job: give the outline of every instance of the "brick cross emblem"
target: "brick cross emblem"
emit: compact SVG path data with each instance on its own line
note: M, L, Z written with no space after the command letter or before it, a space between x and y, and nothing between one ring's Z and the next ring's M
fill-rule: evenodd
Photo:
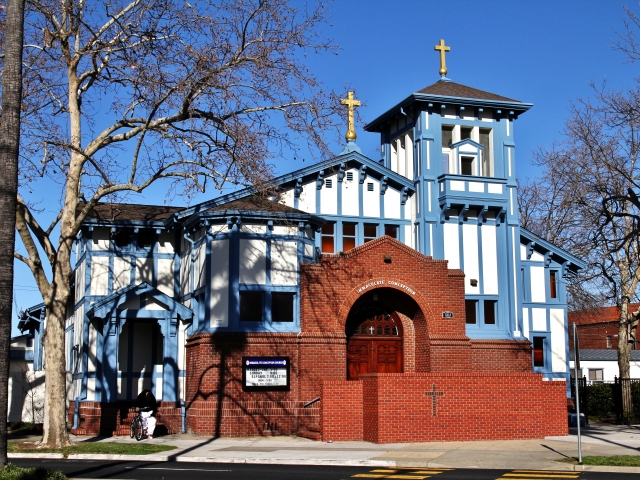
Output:
M439 396L443 396L444 392L437 392L436 386L434 383L432 386L432 391L428 392L425 392L425 395L430 396L431 396L432 400L432 414L435 418L437 415L437 397Z

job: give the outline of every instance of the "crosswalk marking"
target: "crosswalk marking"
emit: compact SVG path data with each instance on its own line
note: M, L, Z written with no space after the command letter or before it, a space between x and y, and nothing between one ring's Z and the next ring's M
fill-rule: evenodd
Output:
M430 477L430 475L405 475L393 473L358 473L350 478L402 478L408 480L423 480Z
M447 471L455 470L452 468L431 468L425 467L423 468L381 468L370 470L368 473L356 474L351 477L352 478L392 479L405 480L423 480L429 478L433 475L437 475Z
M504 479L515 480L538 479L579 479L580 472L567 471L539 470L514 470L505 474L497 480Z
M416 480L423 480L430 477L429 475L417 475L395 474L357 474L352 476L352 478L365 478L388 479L395 479Z
M423 469L411 469L411 474L438 474L443 473L444 469L429 469L425 468ZM401 469L377 469L375 470L371 470L371 473L407 473L407 470Z

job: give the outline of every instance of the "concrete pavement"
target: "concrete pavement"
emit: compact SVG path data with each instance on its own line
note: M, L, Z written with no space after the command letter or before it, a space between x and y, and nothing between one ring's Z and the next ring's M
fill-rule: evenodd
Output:
M640 473L640 467L629 467L581 466L555 461L567 457L578 457L576 429L572 429L569 436L530 440L439 442L379 445L365 442L320 442L297 437L210 438L187 434L169 435L141 441L178 446L177 450L142 456L120 455L69 455L70 459L96 459L229 463L238 463L401 467L517 469L573 470L580 471L615 471L633 473ZM582 428L582 455L640 455L640 426L621 426L605 424L597 424ZM74 437L74 441L89 441L135 443L136 441L127 437ZM51 454L9 454L9 458L32 456L46 456L51 458Z

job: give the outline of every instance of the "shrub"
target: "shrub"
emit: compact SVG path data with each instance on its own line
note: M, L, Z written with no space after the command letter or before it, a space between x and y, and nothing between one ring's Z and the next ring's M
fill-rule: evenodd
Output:
M48 470L41 468L22 468L9 463L4 468L0 468L0 480L66 480L67 478L61 471L55 470Z
M615 414L612 384L604 383L594 383L586 387L587 407L587 412L590 417L602 418Z

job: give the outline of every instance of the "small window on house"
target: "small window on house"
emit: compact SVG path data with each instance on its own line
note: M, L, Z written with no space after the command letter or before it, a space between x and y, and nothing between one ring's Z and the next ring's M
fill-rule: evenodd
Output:
M138 231L137 238L137 244L138 248L147 248L151 247L152 241L152 230L148 229L142 229Z
M477 300L465 300L465 310L466 324L477 324Z
M545 337L533 337L533 363L534 367L545 367L544 349L544 345Z
M487 325L496 325L496 311L497 301L493 300L484 300L484 323Z
M372 192L374 191L374 186L372 182L368 182L367 185L367 191Z
M263 292L240 292L240 321L244 321L261 322L263 319Z
M556 299L557 297L557 271L550 271L549 279L549 286L550 298L552 299Z
M294 322L294 293L274 293L272 295L272 322Z
M346 176L347 181L353 181L353 172L348 172L347 171Z
M460 173L463 175L473 175L475 174L474 169L474 163L475 157L466 156L462 156L461 158L460 165Z
M131 232L124 229L119 229L115 234L115 244L118 248L122 248L127 246L131 244Z
M480 144L483 145L483 168L482 174L485 176L491 176L491 166L492 162L491 151L490 139L491 133L491 129L481 128L479 130L479 136Z
M397 239L398 237L398 226L386 225L385 228L385 235L392 237L392 238Z
M31 337L30 337L26 339L26 348L33 348L34 344L34 339ZM73 298L72 296L71 298Z
M332 179L327 179L326 181L325 179L325 184L326 188L332 188Z
M461 140L470 139L471 139L471 136L473 128L471 127L461 127L460 132L461 136Z
M453 141L453 133L454 127L445 125L442 128L442 148L449 148Z
M343 251L346 252L356 247L356 224L351 224L343 223Z
M335 249L334 237L335 237L335 223L328 223L322 226L321 235L321 243L322 253L334 253Z
M589 381L594 382L602 382L603 380L603 369L589 369Z
M377 236L377 225L373 224L365 224L364 227L364 243L368 242L376 238Z
M612 337L611 335L607 335L606 338L606 347L607 349L611 349L612 347Z

